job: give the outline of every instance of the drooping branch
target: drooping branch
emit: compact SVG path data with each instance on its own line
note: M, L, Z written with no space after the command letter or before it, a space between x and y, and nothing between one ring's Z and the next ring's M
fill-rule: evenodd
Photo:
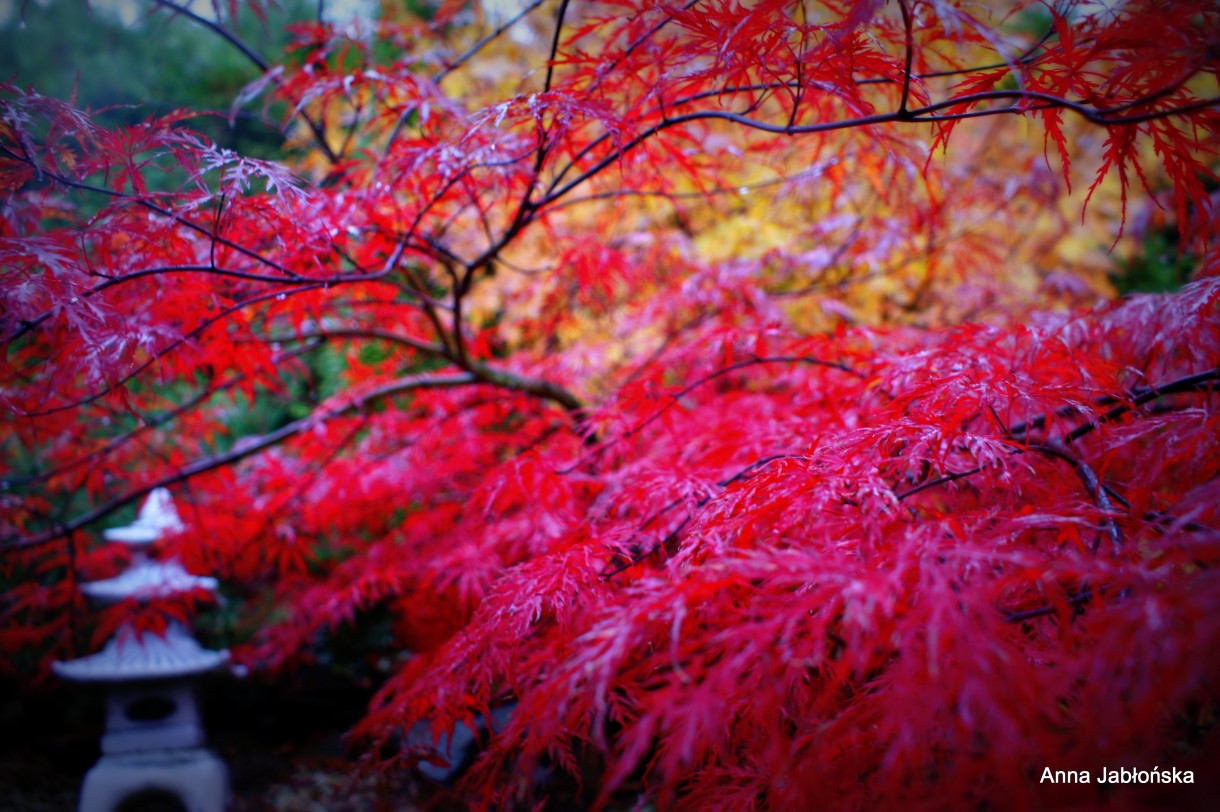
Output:
M235 251L257 263L273 269L294 280L304 279L282 265L254 250L231 241L214 233L211 225L204 226L161 206L144 196L134 195L81 181L77 181L42 167L30 156L16 153L0 142L0 152L40 173L55 183L63 186L106 196L116 200L126 201L173 221Z
M666 532L664 536L645 549L637 550L634 555L628 557L625 563L603 571L598 578L605 581L635 566L664 549L671 550L683 530L694 518L696 512L712 500L713 494L709 493L696 500L689 513L675 525ZM714 483L717 487L723 489L736 482L747 479L751 474L777 460L804 458L803 455L783 454L773 454L758 459L729 476ZM684 502L683 497L671 501L638 526L637 532L642 533L656 520Z
M1014 446L1014 452L1029 448L1063 459L1072 465L1095 500L1103 510L1112 511L1114 506L1110 503L1110 493L1088 466L1076 457L1068 455L1065 446L1098 429L1104 424L1115 420L1144 404L1168 394L1209 391L1215 389L1214 383L1220 380L1220 367L1150 386L1138 387L1128 393L1125 402L1099 415L1097 419L1083 424L1065 434L1062 443L1045 443ZM900 501L925 490L975 475L985 470L983 466L976 466L969 469L948 473L924 482L896 494ZM1006 429L1003 438L1019 442L1027 442L1030 429L1044 427L1048 420L1048 415L1040 415ZM1070 405L1054 412L1057 417L1065 417L1079 412L1079 407ZM1119 398L1108 396L1098 399L1101 405L1118 402Z
M233 31L216 20L210 20L185 7L169 0L151 0L156 4L188 19L194 23L210 30L229 43L258 68L263 74L270 74L273 69L271 65ZM332 165L338 163L340 158L328 144L324 128L298 105L296 115L304 122L311 132L315 141Z
M402 345L429 356L449 361L462 370L470 374L474 380L556 403L579 421L584 417L586 405L567 389L547 380L518 375L458 354L452 347L432 344L398 333L374 328L354 327L304 328L297 333L267 336L266 342L340 338L381 340Z
M107 456L143 435L165 425L205 404L213 397L234 388L247 380L245 373L236 373L217 385L205 388L193 396L170 409L152 416L140 415L140 425L131 431L113 438L100 447L92 450L88 453L50 469L27 474L0 478L0 489L40 483L63 474L87 464L95 464ZM279 363L314 348L316 344L307 344L278 352L272 357L272 363Z
M583 418L584 404L565 389L542 379L526 377L488 367L478 362L470 362L470 372L409 376L376 388L344 402L339 407L321 410L263 435L243 438L228 452L201 458L165 476L103 504L75 519L38 534L24 538L12 537L0 540L0 551L40 546L84 527L143 497L156 488L175 485L199 475L234 463L281 443L329 418L362 408L384 398L417 390L487 384L557 403L579 420Z
M976 117L1023 114L1031 109L1016 102L1036 102L1070 111L1092 123L1105 126L1126 125L1173 117L1185 113L1220 105L1220 96L1208 97L1171 108L1124 116L1113 116L1108 110L1043 92L1022 90L994 90L969 94L915 108L801 125L777 124L725 110L700 110L673 116L663 115L663 119L630 139L564 185L553 189L535 205L542 207L563 197L577 187L621 160L625 155L670 128L697 121L724 121L771 134L794 136L894 123L917 123L944 122ZM986 101L1013 101L1014 105L939 115L933 115L941 110Z
M325 277L286 277L261 274L214 266L186 265L170 265L146 268L112 276L94 272L106 280L75 294L81 299L89 299L110 288L145 277L187 273L208 275L276 285L299 285L303 281L315 281L327 287L360 282L378 281L386 277L388 269L371 273L335 274ZM12 334L2 341L7 345L42 324L56 313L59 308L50 308L37 316L21 321Z
M317 425L326 419L363 408L381 399L421 389L458 387L477 383L476 378L469 374L412 376L380 386L347 401L337 409L321 410L262 435L243 438L227 452L200 458L174 471L111 500L74 519L29 537L10 537L0 541L0 551L30 548L48 543L89 525L142 498L155 489L179 484L202 474L237 462L265 450Z
M795 173L752 183L728 186L716 186L696 191L676 192L662 190L638 189L623 189L611 190L573 197L548 205L548 211L552 212L575 206L600 201L636 197L648 198L653 197L669 200L684 200L688 199L703 200L722 195L739 196L744 193L796 183L806 178L814 178L826 167L839 163L840 159L834 158L820 165Z
M844 372L862 380L867 379L864 374L841 362L824 360L808 356L768 356L745 359L718 369L692 382L677 392L668 395L668 402L651 415L625 432L597 445L575 462L557 472L563 474L572 472L618 443L634 436L661 417L666 412L680 402L683 397L706 383L744 368L757 365L786 363L819 366Z
M689 393L709 382L744 368L757 365L790 363L818 366L843 372L862 380L866 378L864 374L841 362L821 359L808 356L767 356L745 359L720 368L694 381L675 393L668 395L669 401L656 412L622 436L624 440L636 434L658 419Z
M1083 424L1065 435L1063 440L1067 443L1071 443L1094 431L1102 424L1112 421L1145 404L1167 395L1182 393L1216 390L1215 382L1220 382L1220 366L1212 369L1179 378L1165 383L1135 388L1128 394L1128 402L1117 405L1100 415L1096 421Z
M236 312L271 299L279 300L286 297L324 288L325 284L317 283L309 285L301 285L288 290L275 290L254 295L221 309L191 330L165 344L144 361L113 381L90 393L70 402L23 413L22 417L35 418L69 411L94 402L135 379L161 360L163 356L203 335L212 326L225 321Z
M1005 620L1012 623L1018 623L1054 614L1059 610L1055 606L1047 605L1023 611L1000 610L1004 615ZM1066 603L1078 611L1083 606L1091 601L1093 596L1093 589L1084 589L1067 596Z
M1115 510L1110 491L1088 464L1058 444L1042 444L1025 447L1070 464L1100 510L1107 514L1103 520L1103 527L1117 549L1121 547L1122 535L1113 517ZM1083 428L1093 431L1103 422L1115 420L1135 405L1137 401L1143 403L1172 392L1205 391L1210 383L1220 378L1220 368L1173 380L1157 386L1139 388L1138 393L1132 397L1130 406L1125 404L1106 413L1099 422L1086 424ZM696 512L712 499L709 493L697 500L688 514L653 544L631 556L622 564L608 568L600 576L605 580L637 565L662 549L670 549L682 531L693 519ZM895 492L895 498L900 502L923 491L973 476L985 470L984 466L976 466L969 469L948 473L918 484L904 491ZM792 454L774 454L757 460L726 479L715 483L722 488L740 480L759 468L779 459L794 458ZM1014 612L1001 609L1007 621L1018 622L1055 613L1049 606L1022 612ZM674 499L641 524L637 532L642 532L657 519L683 503L684 499ZM1070 598L1069 603L1075 606L1082 605L1091 599L1091 590L1083 590ZM696 385L733 370L732 366L699 380ZM1144 519L1163 521L1164 517L1157 514L1145 514ZM1046 418L1034 418L1029 424L1043 424ZM1020 452L1025 448L1014 447L1013 451ZM638 431L644 423L629 432Z
M516 14L500 24L497 28L477 42L437 74L432 81L439 85L442 80L465 64L490 44L540 6L546 0L532 0ZM388 154L399 137L414 108L410 106L399 115L382 151L383 154Z
M1115 510L1108 494L1108 489L1089 465L1081 458L1068 452L1062 445L1055 443L1029 446L1032 449L1050 457L1064 461L1070 465L1099 509L1103 512L1102 523L1106 533L1114 544L1116 550L1122 547L1122 536L1113 516Z
M936 487L978 474L984 470L980 465L972 468L946 474L918 484L904 491L895 493L895 497L900 501L904 500L922 491Z

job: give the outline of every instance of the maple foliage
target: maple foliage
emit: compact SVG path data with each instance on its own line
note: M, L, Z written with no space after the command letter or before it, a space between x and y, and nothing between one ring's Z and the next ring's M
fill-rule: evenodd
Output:
M233 108L283 103L294 147L281 163L246 158L207 142L184 109L121 128L16 83L0 85L0 283L3 293L0 665L8 677L43 679L51 661L78 653L79 581L113 574L124 563L95 537L158 486L172 487L187 528L161 551L221 580L242 614L229 644L257 675L327 659L333 640L377 615L390 631L364 646L380 687L351 743L383 766L445 761L454 729L498 717L455 789L471 805L531 809L567 774L591 803L706 809L878 808L952 800L1015 808L1102 803L1096 787L1040 787L1040 769L1205 763L1220 695L1220 267L1216 253L1220 16L1211 2L979 5L961 2L613 1L430 6L427 20L388 12L376 21L297 23L279 61L252 51L219 6L210 17L168 0L150 6L225 37L261 71ZM1194 272L1178 291L1117 297L1104 272L1157 224L1173 228ZM236 428L257 403L293 404L257 431ZM94 647L139 609L122 605L95 621ZM176 603L143 610L150 625L192 610Z

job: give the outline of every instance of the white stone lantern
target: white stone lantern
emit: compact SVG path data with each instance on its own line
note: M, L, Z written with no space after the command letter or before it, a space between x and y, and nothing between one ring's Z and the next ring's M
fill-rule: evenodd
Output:
M79 812L117 812L146 801L188 812L223 812L228 801L228 769L222 760L204 746L205 736L195 692L195 681L203 674L229 667L229 652L204 650L183 625L172 621L163 636L125 626L96 654L52 665L55 672L64 679L84 683L102 683L107 689L105 728L101 744L103 756L88 773L82 785ZM216 579L192 576L176 561L161 562L148 559L145 549L165 534L183 528L167 490L157 489L150 494L133 525L104 531L106 540L130 545L135 550L131 566L117 577L81 585L82 592L99 604L112 604L131 598L144 602L198 588L215 592Z

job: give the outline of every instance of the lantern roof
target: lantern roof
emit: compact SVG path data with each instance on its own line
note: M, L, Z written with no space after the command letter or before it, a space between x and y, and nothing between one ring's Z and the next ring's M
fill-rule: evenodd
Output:
M122 682L179 678L197 675L222 668L228 664L230 657L228 650L214 651L204 649L179 623L170 623L163 636L149 632L134 633L129 626L110 640L100 652L86 657L53 663L53 671L62 678L79 682Z
M105 540L139 546L148 545L167 534L178 532L184 528L168 489L158 488L151 491L139 511L136 521L131 525L103 530Z
M191 575L176 561L161 562L142 559L135 562L117 577L81 584L81 591L87 596L99 602L108 604L117 603L129 598L145 601L197 589L214 592L219 584L215 578Z

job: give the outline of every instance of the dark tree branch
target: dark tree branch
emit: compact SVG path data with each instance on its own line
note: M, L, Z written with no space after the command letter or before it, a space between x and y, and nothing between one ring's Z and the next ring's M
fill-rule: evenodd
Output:
M291 333L265 336L263 340L269 343L281 343L297 341L307 341L337 339L371 339L384 341L405 346L428 356L440 358L448 358L444 347L428 343L406 335L376 328L359 328L325 327L323 328L307 328Z
M924 482L905 491L894 494L897 500L901 501L922 491L974 475L984 470L980 465L976 467L956 472L952 472Z
M771 356L746 359L716 370L692 382L678 392L668 395L669 401L650 416L621 435L616 436L597 446L566 468L556 472L562 474L570 473L618 443L635 435L654 422L675 405L686 395L703 385L718 378L747 367L763 364L780 363L798 363L819 366L844 372L863 380L866 376L843 363L828 361L807 356Z
M249 248L215 235L211 227L201 225L158 205L145 197L126 193L75 180L42 168L29 157L15 153L0 143L0 151L40 172L48 177L54 182L66 187L99 194L134 204L171 220L239 253L256 262L276 270L295 281L304 279L278 263Z
M545 0L533 0L517 14L503 23L492 32L476 43L453 62L449 64L433 78L433 82L439 85L442 80L462 66L481 51L485 47L540 6ZM399 138L409 116L414 111L414 107L408 107L399 115L383 149L382 154L388 154L394 144Z
M207 472L232 464L258 453L310 428L331 417L362 408L380 399L421 389L457 387L476 383L476 379L470 374L451 375L423 375L410 377L381 386L347 402L337 409L321 410L261 436L243 438L227 452L201 458L153 481L105 503L72 520L40 533L24 538L11 536L0 541L0 552L35 547L51 542L107 516L119 509L140 499L157 488L175 485Z
M310 285L303 285L291 290L265 292L248 298L220 310L213 316L206 319L190 331L162 347L145 361L126 374L91 394L74 401L33 412L22 413L22 417L35 418L68 411L92 403L136 378L156 363L165 355L200 336L210 327L246 307L271 299L324 288L325 284L318 283Z
M671 551L681 532L694 517L695 513L712 499L712 494L707 494L696 501L690 513L685 517L662 538L647 549L632 556L623 564L600 574L600 579L604 581L635 566L663 549ZM717 487L723 489L736 482L747 479L754 472L777 460L803 458L802 455L782 454L772 454L755 461L728 477L715 483ZM678 498L667 504L638 526L637 532L642 532L658 518L683 503L686 499Z
M1083 460L1071 454L1060 444L1030 445L1031 449L1051 457L1068 463L1073 469L1096 505L1106 514L1102 519L1103 527L1117 550L1122 548L1122 539L1120 531L1112 516L1115 510L1105 487L1091 467Z
M229 43L258 68L264 74L270 73L273 69L271 65L231 30L217 21L204 18L188 8L178 5L170 0L152 0L152 2L188 19L194 23L210 30ZM296 114L310 130L316 142L331 164L338 163L339 157L327 143L324 128L301 108Z
M554 66L558 51L559 44L568 6L570 0L561 0L556 17L555 26L548 59L543 91L545 93L551 89Z
M905 67L903 73L902 86L897 114L901 118L909 117L907 105L909 100L914 52L913 25L911 15L906 0L897 0L901 13L905 34Z
M85 455L51 469L29 474L0 478L0 488L41 483L87 464L96 464L115 451L153 429L159 428L205 403L213 397L233 388L247 379L246 374L238 373L214 387L206 388L187 400L173 408L150 417L141 416L141 425L127 433L116 437ZM273 358L274 364L299 355L313 348L317 344L310 344L279 352Z
M285 277L254 273L213 266L178 265L148 268L115 276L110 276L94 271L94 275L103 277L107 280L76 294L81 300L93 297L109 288L144 277L183 273L196 273L278 285L299 285L303 282L315 282L328 286L380 280L387 275L388 269L377 272L358 274L336 274L326 277ZM57 308L53 308L22 322L19 329L3 341L7 344L43 323L57 312Z
M751 358L730 364L698 379L677 392L669 395L669 402L648 418L622 435L620 439L629 438L645 428L674 406L685 396L694 390L711 381L747 367L763 364L783 363L804 364L823 367L840 371L863 380L866 376L843 363L824 360L807 356L769 356Z
M1067 433L1063 438L1064 444L1069 444L1144 404L1168 394L1215 390L1214 382L1220 381L1220 367L1168 381L1155 386L1137 387L1128 394L1127 401L1100 415L1096 421L1086 423ZM1044 443L1027 447L1071 463L1096 502L1103 510L1114 511L1110 501L1114 492L1104 486L1088 466L1067 452L1065 445ZM946 474L915 486L895 495L901 501L924 490L974 475L985 469L981 465L970 469ZM1046 426L1047 415L1040 415L1005 430L1001 424L1004 438L1021 442L1031 428ZM1062 417L1077 413L1080 407L1072 406L1058 410L1053 414ZM1114 403L1119 399L1108 396L1099 400L1099 404ZM1013 447L1020 452L1022 447Z
M1084 424L1064 436L1065 443L1072 443L1096 429L1100 424L1112 421L1143 405L1166 395L1179 393L1203 391L1217 389L1213 384L1220 380L1220 366L1216 368L1176 379L1162 384L1134 389L1129 395L1129 401L1113 407L1099 416L1097 421Z
M1012 611L1001 609L1006 621L1016 623L1054 614L1058 611L1056 607L1049 605L1023 611ZM1092 590L1086 589L1068 596L1067 603L1078 610L1093 598Z
M567 168L559 173L545 197L535 205L542 207L563 196L653 137L672 127L700 120L720 120L774 134L791 136L892 123L920 123L949 121L982 116L1027 113L1031 108L1015 102L1039 102L1050 107L1066 109L1093 123L1105 126L1139 123L1177 115L1199 109L1220 105L1220 96L1210 97L1175 107L1131 116L1111 116L1107 110L1042 92L1019 90L995 90L963 95L917 108L803 125L776 124L752 118L743 114L720 110L702 110L664 118L625 143L563 186L555 188L558 181L592 146L577 154ZM1013 101L1014 105L982 110L975 110L937 116L931 115L940 110L987 101Z

